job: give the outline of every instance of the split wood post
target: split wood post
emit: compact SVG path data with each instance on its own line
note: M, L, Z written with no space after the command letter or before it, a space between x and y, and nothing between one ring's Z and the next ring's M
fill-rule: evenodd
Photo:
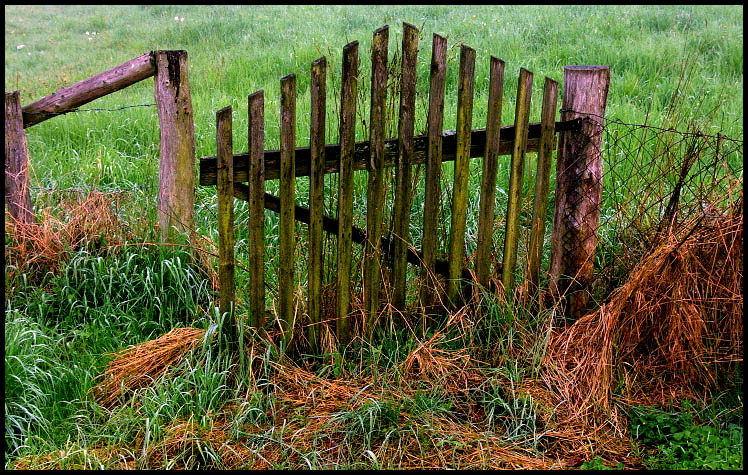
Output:
M367 204L367 241L365 247L364 288L364 305L366 316L365 332L369 341L371 339L379 308L379 295L382 284L380 259L382 254L381 249L382 222L384 198L384 169L385 113L387 90L387 73L389 26L384 26L374 31L372 43L371 103L370 110L370 159L368 163Z
M514 288L514 271L516 266L519 235L519 216L521 208L524 166L527 138L528 134L533 74L528 70L521 68L518 82L517 99L515 110L515 138L511 158L507 212L502 274L502 282L507 298L511 299Z
M488 285L491 274L490 264L492 251L495 210L496 182L497 178L503 92L504 61L491 56L490 65L490 77L486 132L486 140L485 155L483 159L478 234L475 267L478 282L484 286Z
M162 240L166 241L174 236L173 229L193 232L195 165L195 148L193 111L188 76L187 51L153 51L155 66L155 87L154 94L157 107L160 126L160 147L161 157L159 174L158 217Z
M235 299L235 271L234 250L233 173L232 108L229 106L220 110L216 114L216 136L218 165L217 176L218 211L219 253L219 312L224 315L223 334L233 341L235 328L233 314L233 307Z
M249 244L250 292L250 321L252 326L262 330L265 326L265 277L264 256L265 252L264 233L265 229L264 210L265 205L264 198L264 91L260 90L248 96L248 143L249 157L248 170L249 234L248 238Z
M25 133L23 126L23 120L20 99L20 90L5 94L5 198L9 213L12 219L20 223L30 223L34 221L29 188L29 155Z
M357 78L359 71L358 42L354 41L343 48L342 83L339 132L340 150L338 200L338 237L337 278L337 317L336 328L339 345L347 345L350 340L350 322L348 316L350 308L350 298L352 246L351 236L352 218L353 183L353 161L355 141L355 118L357 86Z
M428 119L428 140L425 171L425 187L422 242L423 264L421 271L421 280L420 297L423 314L422 328L426 325L426 315L434 311L436 294L440 284L436 274L435 264L437 257L437 234L438 220L441 197L442 140L445 90L447 40L439 35L433 34L430 74L429 104Z
M393 213L393 238L392 281L393 285L392 304L397 311L405 311L407 283L406 279L407 271L407 255L410 238L409 229L411 200L410 189L411 185L410 170L414 149L413 145L415 112L416 70L418 47L418 31L416 27L408 23L403 23L402 54L402 64L400 86L400 102L398 132L398 156L396 168Z
M602 188L602 156L600 150L604 116L610 79L610 70L608 66L566 66L561 121L582 118L582 126L577 132L567 131L560 134L557 158L555 203L550 272L552 293L564 302L565 316L572 321L584 314L589 298L589 286L592 280Z
M451 306L456 308L459 303L459 289L461 274L461 269L464 264L465 245L464 240L466 227L467 207L467 193L471 139L475 60L475 50L462 44L458 85L457 122L456 126L457 146L454 168L454 178L450 235L449 240L449 278L447 284L447 296Z
M294 301L295 287L294 281L295 251L296 244L294 210L295 198L295 177L294 164L296 120L295 116L296 104L296 77L294 73L281 79L281 111L280 134L281 148L280 195L279 266L279 314L284 347L288 348L293 331L295 315Z
M545 82L541 118L541 135L537 161L533 209L532 226L529 244L528 259L528 296L532 296L538 291L544 237L545 233L545 224L549 194L550 169L552 163L553 147L555 139L555 121L558 87L556 81L546 77Z
M308 337L312 354L318 354L321 347L322 298L321 293L323 277L323 216L325 145L326 79L327 61L323 56L312 63L310 93L311 103L310 136L311 166L309 192L309 208L310 212L309 231L308 309L309 318Z

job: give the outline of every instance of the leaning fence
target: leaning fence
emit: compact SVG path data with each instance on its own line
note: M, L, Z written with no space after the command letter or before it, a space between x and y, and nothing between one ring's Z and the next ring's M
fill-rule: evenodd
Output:
M491 57L487 128L472 130L475 50L462 44L459 69L456 131L443 132L446 56L446 39L433 35L427 135L414 136L415 96L418 29L406 23L403 27L398 138L385 139L383 110L386 101L388 26L375 30L372 43L371 100L368 141L355 143L356 96L359 71L358 41L346 45L343 51L338 144L324 144L327 58L320 58L311 64L311 104L310 147L296 148L296 75L281 78L280 150L264 150L264 91L258 91L248 96L249 134L246 154L233 154L231 106L217 112L217 155L200 160L200 185L217 185L221 287L220 311L229 313L235 300L233 198L249 201L248 245L251 286L248 305L251 326L265 327L264 208L280 213L278 321L287 345L299 316L294 305L296 239L293 220L309 223L307 334L312 350L320 347L322 256L322 231L337 235L335 334L339 343L347 344L351 337L351 249L354 242L364 245L363 284L364 334L370 335L383 304L381 296L389 296L387 304L400 313L406 311L407 263L421 266L418 302L423 321L441 305L451 310L461 304L461 283L472 278L485 287L496 281L510 298L514 292L526 152L538 152L528 265L529 280L538 287L544 238L552 155L559 133L555 214L550 269L555 294L570 297L568 308L578 311L586 305L594 250L602 182L588 177L601 175L599 130L607 98L610 68L603 66L566 66L562 120L556 121L557 83L546 77L540 123L529 123L533 74L520 68L513 126L502 126L504 61ZM469 159L483 156L475 271L466 268L465 244ZM442 162L453 161L448 250L435 248ZM411 202L412 168L419 163L425 166L425 192L421 250L412 248ZM491 268L496 186L508 189L502 262ZM353 170L367 170L366 230L352 226ZM337 217L323 216L323 176L328 173L338 173ZM385 173L387 167L394 168L394 197L390 232L382 230ZM295 178L309 175L309 209L295 205ZM498 156L511 155L509 183L497 184ZM280 181L280 197L265 193L265 180Z

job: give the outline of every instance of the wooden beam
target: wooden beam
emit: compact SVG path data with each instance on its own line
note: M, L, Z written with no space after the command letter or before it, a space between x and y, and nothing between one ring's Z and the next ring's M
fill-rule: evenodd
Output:
M24 129L56 116L70 111L82 105L131 85L154 75L155 69L154 52L148 52L124 63L58 91L22 108Z
M216 184L216 156L207 156L200 159L199 185L208 186ZM266 150L264 156L265 180L279 179L279 168L280 154L279 150ZM298 147L295 154L296 160L295 166L296 176L310 176L311 155L309 147ZM354 170L366 170L370 157L370 146L367 140L355 144L353 162ZM470 145L470 158L482 157L485 153L486 137L485 129L476 129L471 132ZM428 135L414 136L414 143L411 165L425 164L428 147ZM325 145L325 174L338 173L340 148L338 144ZM455 131L444 131L442 138L442 162L455 161L456 147ZM511 155L515 134L514 126L501 127L498 155ZM236 182L247 182L248 153L234 154L234 170ZM394 167L398 151L398 139L386 139L384 150L384 167ZM541 122L530 123L526 152L537 152L541 130ZM556 132L577 130L581 125L581 120L556 122L555 127Z

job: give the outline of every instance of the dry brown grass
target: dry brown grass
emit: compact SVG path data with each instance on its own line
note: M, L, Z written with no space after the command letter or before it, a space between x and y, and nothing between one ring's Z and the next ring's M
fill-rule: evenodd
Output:
M92 388L92 393L99 404L110 409L117 403L121 395L149 385L158 379L168 368L177 364L187 352L193 349L201 340L206 330L192 328L176 328L160 337L117 352L105 371L101 376L102 381Z
M618 381L623 381L621 398L639 404L662 404L679 401L683 398L702 398L721 387L720 375L729 374L733 364L742 360L743 341L742 298L742 198L740 210L732 209L720 214L703 215L667 232L644 258L622 286L616 290L600 308L552 335L546 360L545 382L568 402L570 419L592 422L592 428L604 424L625 433L625 423L613 403L613 392Z
M92 191L80 199L63 200L60 204L61 213L56 217L48 210L43 210L34 222L25 223L6 218L6 235L11 237L11 243L6 243L5 252L6 268L10 274L29 273L32 277L50 272L55 274L67 260L71 252L83 248L96 248L104 244L115 245L133 238L132 234L120 219L116 210L123 193L107 193Z

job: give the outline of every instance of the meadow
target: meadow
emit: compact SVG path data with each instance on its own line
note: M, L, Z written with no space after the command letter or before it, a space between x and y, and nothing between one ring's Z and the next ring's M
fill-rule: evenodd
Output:
M5 358L5 468L402 468L413 467L472 468L629 467L742 468L742 360L723 391L694 403L651 406L619 403L628 420L624 436L567 447L557 441L575 433L554 425L560 413L531 388L540 382L552 311L537 312L503 303L486 293L479 310L467 309L422 338L391 318L374 342L292 364L271 345L248 342L240 361L211 339L220 323L211 257L196 265L189 248L150 245L160 240L154 230L159 158L159 129L150 79L81 107L117 111L81 111L54 118L26 130L31 158L32 198L39 216L47 216L51 235L76 216L100 213L110 221L84 231L85 239L45 261L19 262L14 239L6 225ZM336 143L342 46L358 39L361 63L357 140L368 139L369 46L374 29L390 24L390 57L395 65L404 21L420 29L415 133L426 133L431 33L446 36L449 44L444 129L455 129L459 44L465 43L477 51L473 128L485 127L490 54L506 61L503 118L513 117L519 67L535 73L531 121L539 120L542 79L547 76L563 84L563 65L610 65L611 82L606 115L624 123L652 125L743 139L743 6L79 6L5 6L5 91L20 90L23 105L151 50L184 49L188 52L197 157L216 155L215 112L230 104L233 108L235 153L247 151L247 94L265 89L266 149L279 148L280 77L297 74L297 146L308 145L310 64L324 54L329 61L327 143ZM207 331L198 346L162 377L110 407L97 403L91 392L115 352L158 337L177 327L194 327ZM217 217L215 187L196 187L196 225L204 251L215 252ZM275 292L277 215L267 211L269 308ZM245 261L247 205L236 201L237 259ZM354 225L365 227L365 176L357 172ZM728 159L732 174L742 178L742 142ZM480 161L472 166L470 202L477 203ZM468 256L474 249L477 210L468 216ZM107 193L111 201L102 205L81 200L89 190ZM307 179L297 179L297 204L306 205ZM240 269L236 288L241 301L251 283ZM391 93L392 110L388 136L396 135L397 97ZM423 190L415 189L413 221L419 224ZM299 293L303 295L305 250L299 246ZM499 170L499 183L508 180L508 161ZM506 209L506 194L497 193L497 210ZM420 247L420 230L414 227L414 244ZM277 193L277 182L267 182L266 190ZM445 191L452 173L444 167ZM534 176L532 158L525 176ZM615 214L610 202L602 214ZM334 216L333 200L325 205Z

